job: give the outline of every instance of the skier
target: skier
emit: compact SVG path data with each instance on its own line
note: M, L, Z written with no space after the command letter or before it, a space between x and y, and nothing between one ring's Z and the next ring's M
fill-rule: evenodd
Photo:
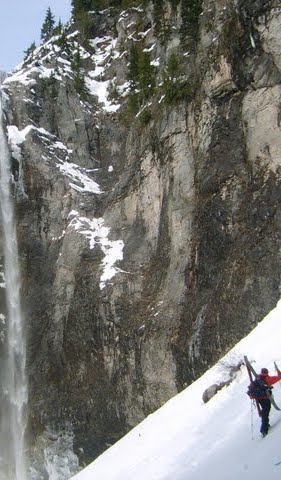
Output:
M266 393L266 389L264 389L264 396L256 398L261 408L261 425L260 432L264 438L268 433L269 425L269 415L271 407L271 402ZM259 377L261 381L264 385L268 385L268 391L270 392L271 388L270 387L277 382L281 380L281 373L274 376L270 376L267 368L262 368Z

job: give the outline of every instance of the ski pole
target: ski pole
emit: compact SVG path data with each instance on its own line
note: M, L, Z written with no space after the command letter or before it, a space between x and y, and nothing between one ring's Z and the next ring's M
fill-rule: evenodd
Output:
M280 374L281 373L280 369L279 369L277 364L275 360L274 362L274 366L277 373L278 374ZM279 386L281 389L281 385L279 382Z
M253 415L254 401L251 401L251 440L254 440L253 427Z
M277 365L277 364L274 360L274 366L277 373L278 374L280 374L281 372Z

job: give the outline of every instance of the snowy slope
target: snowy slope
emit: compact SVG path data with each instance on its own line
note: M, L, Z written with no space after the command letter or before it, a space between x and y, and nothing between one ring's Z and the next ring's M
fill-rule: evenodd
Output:
M275 465L281 458L280 438L281 434L281 412L271 410L271 429L269 434L264 440L259 433L259 418L255 409L253 413L253 424L251 428L251 403L245 392L249 383L247 372L243 366L230 386L222 388L206 405L202 400L202 394L206 388L214 383L218 383L227 377L225 363L230 363L247 353L250 360L256 360L255 367L258 372L263 365L269 369L270 374L274 374L273 361L279 361L281 368L281 343L280 334L281 300L275 309L245 338L220 362L184 391L172 399L156 412L148 417L139 425L90 465L72 478L76 480L185 480L205 480L209 478L220 480L254 480L266 478L272 480L281 476L281 465ZM274 394L276 402L281 405L281 382L275 385Z

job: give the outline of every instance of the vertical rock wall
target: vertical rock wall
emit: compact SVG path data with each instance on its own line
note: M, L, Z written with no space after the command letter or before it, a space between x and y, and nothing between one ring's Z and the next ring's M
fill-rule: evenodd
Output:
M278 28L281 12L277 2L207 1L202 4L198 40L188 45L181 43L181 9L172 10L169 1L165 3L165 17L171 32L165 44L158 35L151 2L144 11L133 9L126 14L106 12L99 17L99 27L92 62L98 64L97 55L108 51L105 34L115 36L110 56L102 57L104 70L102 80L89 71L89 82L114 80L121 104L119 109L93 96L85 103L73 88L73 78L60 65L58 58L50 56L47 66L40 50L35 54L40 65L28 64L4 84L11 103L8 118L10 140L13 157L21 259L24 282L24 302L29 341L28 366L30 377L30 431L35 442L48 427L58 432L67 426L74 432L74 449L86 462L198 376L249 331L275 304L280 294L280 98L280 36ZM143 48L151 49L151 59L157 66L157 89L148 102L149 117L128 117L124 83L132 38L143 38ZM161 84L169 56L174 52L181 58L186 91L178 101L168 103L164 97ZM115 255L115 263L111 265L109 259Z

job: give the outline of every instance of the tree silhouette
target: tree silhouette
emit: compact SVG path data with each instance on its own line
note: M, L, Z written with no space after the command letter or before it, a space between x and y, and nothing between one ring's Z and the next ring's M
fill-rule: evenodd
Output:
M53 15L50 7L48 7L46 14L45 19L42 26L41 31L41 40L46 41L50 39L53 33L55 24L55 19L54 15Z

